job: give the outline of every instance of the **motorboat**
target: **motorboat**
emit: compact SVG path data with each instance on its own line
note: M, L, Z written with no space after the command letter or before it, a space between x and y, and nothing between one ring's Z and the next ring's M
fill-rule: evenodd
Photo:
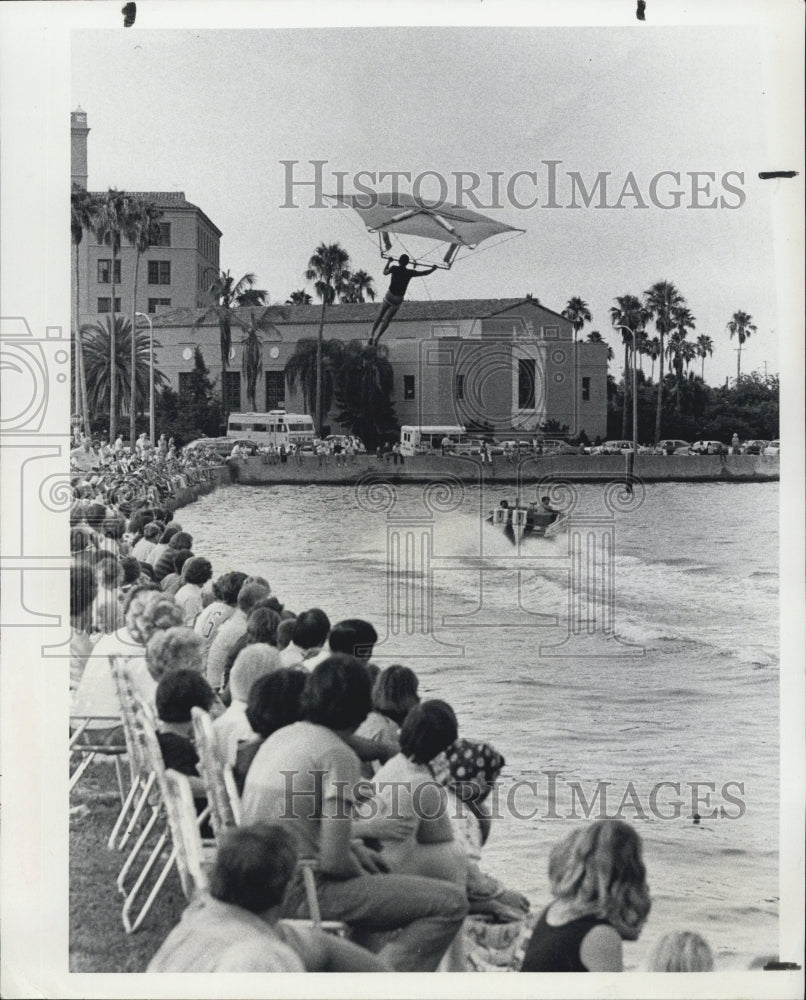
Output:
M501 528L506 536L515 543L528 536L542 537L560 527L562 523L561 512L543 504L531 503L525 506L517 502L513 503L503 500L501 504L486 515L485 521Z

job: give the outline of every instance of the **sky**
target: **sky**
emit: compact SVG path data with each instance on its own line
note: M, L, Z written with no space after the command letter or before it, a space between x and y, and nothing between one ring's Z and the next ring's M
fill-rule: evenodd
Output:
M748 27L655 27L635 26L586 28L358 28L293 30L81 31L73 32L71 105L88 112L90 189L181 190L222 229L221 266L238 276L250 270L277 302L306 284L302 273L317 243L340 242L383 291L382 265L375 242L351 212L311 207L311 188L294 189L295 208L285 207L287 170L280 161L296 159L295 179L312 179L311 159L325 160L323 190L336 190L335 171L346 171L345 192L358 171L435 171L447 179L452 198L456 171L473 171L483 177L479 193L487 204L491 195L490 171L502 173L502 207L485 213L526 231L521 236L477 252L409 288L411 298L518 297L530 293L558 312L573 295L587 301L593 318L582 334L597 328L620 354L621 337L609 325L614 297L642 293L658 280L674 281L697 320L695 332L709 334L716 348L704 366L707 382L720 383L736 373L736 344L725 329L735 310L749 312L758 328L742 352L742 371L778 372L779 313L776 302L771 200L772 183L758 180L758 171L782 166L769 160L765 119L769 114L757 31ZM590 190L600 172L609 170L607 204L615 204L630 171L645 207L628 194L618 207L569 207L574 170ZM662 171L680 172L681 205L659 208L649 196L651 181ZM537 183L522 175L512 192L519 202L539 204L523 209L506 197L506 182L519 171L536 171ZM548 159L557 164L557 208L547 207ZM689 172L712 172L711 189L694 196ZM665 176L658 183L657 200L666 202L677 183ZM421 188L427 198L440 190L433 176Z

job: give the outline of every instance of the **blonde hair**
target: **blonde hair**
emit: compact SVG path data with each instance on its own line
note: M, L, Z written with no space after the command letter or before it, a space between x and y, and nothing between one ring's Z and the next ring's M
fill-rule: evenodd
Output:
M136 593L126 610L125 617L126 628L134 641L144 646L156 631L182 625L184 620L183 612L171 597L162 592L145 589Z
M176 626L165 629L157 629L146 644L146 661L149 672L157 682L168 672L179 669L187 669L203 674L203 640L190 628L182 626Z
M713 970L713 956L708 943L698 934L688 931L676 931L665 934L652 948L646 962L646 970L657 972L708 972Z
M637 940L650 911L651 903L641 851L641 838L627 823L615 820L601 820L573 832L552 848L549 860L549 876L552 894L557 898L566 900L582 913L594 913L608 921L624 940Z

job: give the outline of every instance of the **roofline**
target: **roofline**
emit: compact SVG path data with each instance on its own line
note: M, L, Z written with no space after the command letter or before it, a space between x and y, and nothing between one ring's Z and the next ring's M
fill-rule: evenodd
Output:
M533 298L527 297L521 300L494 312L488 314L489 317L499 315L524 304L528 304L534 307L542 310L563 320L568 323L571 323L565 316L545 306L541 303Z
M198 212L202 217L217 234L220 239L223 235L222 232L209 217L199 206L185 198L182 192L185 204L169 205L157 205L158 209L163 212L167 211L186 212L191 211ZM126 190L125 194L137 197L163 194L169 197L174 192L146 192L130 191ZM88 191L89 194L102 197L105 192L94 192Z

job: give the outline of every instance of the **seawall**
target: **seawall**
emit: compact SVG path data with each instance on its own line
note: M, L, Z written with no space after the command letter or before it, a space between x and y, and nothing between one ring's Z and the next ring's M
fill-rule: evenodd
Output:
M604 456L564 455L553 457L525 458L514 464L498 457L492 465L482 465L476 457L421 456L407 457L401 466L369 456L358 456L354 463L336 465L332 458L328 464L320 465L318 459L306 456L301 464L294 462L268 464L260 457L228 461L232 481L247 485L333 483L353 484L368 472L374 472L394 482L430 482L442 475L450 475L469 483L478 482L482 471L485 483L509 483L557 480L586 482L609 480L624 477L626 460L620 455ZM721 456L670 456L638 455L634 475L645 482L765 482L779 480L779 458L770 456L735 455Z
M173 497L171 497L159 506L166 506L175 511L195 501L201 496L212 492L222 485L228 485L231 481L231 474L229 468L225 464L211 468L212 476L209 480L194 486L190 486L178 489Z

